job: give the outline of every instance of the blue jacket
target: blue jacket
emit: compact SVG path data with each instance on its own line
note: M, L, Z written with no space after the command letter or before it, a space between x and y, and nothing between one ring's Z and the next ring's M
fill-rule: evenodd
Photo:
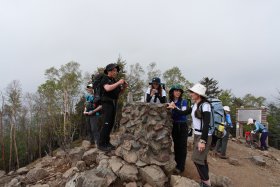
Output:
M226 122L228 126L233 127L233 124L232 123L230 114L226 114L225 119L226 117Z
M88 112L92 111L97 107L95 103L94 105L94 95L90 94L91 93L86 93L84 97L85 97L86 101L86 105L87 109L86 111ZM98 115L101 113L97 112L93 114L96 116L100 116Z
M254 133L261 132L259 133L268 132L267 128L262 124L259 122L257 121L253 124L255 125L255 129L252 131L256 132Z
M183 114L180 114L180 111L174 110L172 110L172 118L174 122L187 122L187 115ZM188 105L187 101L183 99L184 100L178 100L175 104L179 110L183 110L181 109L185 108L185 111L187 109Z
M87 93L85 93L85 96L86 102L93 102L94 101L94 97L93 94Z

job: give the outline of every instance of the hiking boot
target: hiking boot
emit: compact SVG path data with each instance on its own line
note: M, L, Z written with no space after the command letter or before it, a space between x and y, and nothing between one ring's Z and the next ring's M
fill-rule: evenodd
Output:
M108 146L104 146L100 145L99 144L98 149L105 152L111 151L111 148Z
M181 169L176 168L173 170L173 174L175 175L179 175L184 172L180 170Z
M208 185L203 182L201 182L200 185L200 187L212 187Z
M112 150L115 150L117 148L115 146L110 143L108 143L107 146L108 147Z
M213 156L216 157L220 157L221 155L221 153L216 151L213 151Z
M227 159L229 158L225 155L221 154L218 156L222 159Z

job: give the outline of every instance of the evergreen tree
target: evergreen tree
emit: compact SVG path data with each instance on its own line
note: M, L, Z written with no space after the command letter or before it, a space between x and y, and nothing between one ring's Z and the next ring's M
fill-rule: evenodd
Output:
M201 84L205 86L207 90L206 91L206 95L212 98L217 98L222 91L223 90L219 89L218 85L218 81L213 79L213 78L204 77L200 82Z

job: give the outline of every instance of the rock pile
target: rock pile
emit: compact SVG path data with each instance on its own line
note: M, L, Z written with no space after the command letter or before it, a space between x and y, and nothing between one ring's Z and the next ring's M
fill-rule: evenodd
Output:
M104 153L96 148L91 148L89 141L83 141L81 146L68 150L57 150L52 157L50 156L45 157L36 163L20 169L7 175L1 174L0 181L0 186L13 187L25 186L34 187L60 187L64 186L69 187L115 186L161 186L180 186L185 184L194 183L193 181L187 181L190 179L180 177L180 179L173 176L172 184L171 181L171 174L176 165L173 154L171 150L172 141L171 136L171 129L172 125L169 111L167 111L165 105L154 105L143 103L133 103L124 107L121 121L120 122L120 131L116 133L114 143L117 149L108 153Z

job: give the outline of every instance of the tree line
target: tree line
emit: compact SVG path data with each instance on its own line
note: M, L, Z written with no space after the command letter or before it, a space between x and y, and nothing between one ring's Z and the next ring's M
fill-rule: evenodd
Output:
M20 80L13 80L6 88L0 92L0 134L1 154L0 169L8 171L17 169L45 155L50 154L58 147L65 149L69 148L74 140L81 138L85 120L83 113L84 102L83 95L86 85L91 78L91 74L103 72L103 67L98 67L90 72L86 72L83 76L79 63L72 61L63 65L58 68L54 67L45 70L45 76L46 80L40 85L35 93L23 93ZM152 62L145 68L139 63L137 63L127 66L126 61L119 57L116 61L122 70L119 74L119 78L124 78L129 84L127 91L120 97L119 102L116 123L120 120L122 108L126 101L129 92L134 102L143 100L148 84L153 77L159 77L163 79L167 91L173 84L178 83L184 85L185 90L193 85L182 73L178 67L173 67L163 72L158 68L156 63ZM207 95L218 98L222 101L224 105L230 106L233 123L236 121L236 109L242 106L246 108L259 107L265 105L266 99L263 97L256 97L251 94L247 94L243 97L235 97L231 90L224 90L219 87L219 82L213 78L205 77L199 82L207 87ZM280 92L278 92L279 97L275 98L275 102L267 105L269 112L268 120L271 134L270 145L275 145L279 149L280 121ZM186 93L184 97L189 97Z

